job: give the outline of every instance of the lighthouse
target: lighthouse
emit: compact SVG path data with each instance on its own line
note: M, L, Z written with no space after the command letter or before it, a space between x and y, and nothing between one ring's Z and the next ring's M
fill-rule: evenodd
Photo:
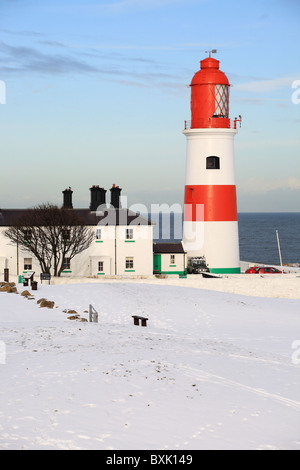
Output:
M219 68L219 61L212 57L209 51L209 56L200 62L200 69L194 76L191 82L191 119L190 123L185 122L185 128L183 132L187 139L186 156L186 172L183 225L183 243L190 260L201 258L205 260L210 272L215 273L240 273L237 207L234 160L234 138L237 132L237 123L241 118L231 121L229 117L229 93L230 85L226 76Z

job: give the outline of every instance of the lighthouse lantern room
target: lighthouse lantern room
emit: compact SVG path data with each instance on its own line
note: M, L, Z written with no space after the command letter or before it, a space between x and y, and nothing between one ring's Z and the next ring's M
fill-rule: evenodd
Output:
M187 139L185 196L184 201L183 238L184 245L190 259L197 258L205 259L210 272L215 273L240 273L238 229L233 140L237 132L236 125L241 118L235 118L232 123L229 117L229 93L230 85L227 77L219 68L219 61L212 57L210 52L209 56L200 62L200 69L194 76L191 82L191 123L185 122L184 133Z

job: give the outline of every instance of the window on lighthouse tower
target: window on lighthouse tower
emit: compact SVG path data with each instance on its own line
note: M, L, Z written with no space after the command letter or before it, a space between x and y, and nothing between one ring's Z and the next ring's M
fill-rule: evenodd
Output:
M206 158L206 169L220 169L220 158L216 156L210 156Z

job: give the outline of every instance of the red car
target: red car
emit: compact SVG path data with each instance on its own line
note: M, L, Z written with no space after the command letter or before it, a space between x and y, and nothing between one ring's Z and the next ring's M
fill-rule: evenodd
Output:
M275 274L281 273L283 272L277 269L278 268L270 267L251 267L244 272L247 273L252 274L250 273L259 274L270 274L274 273Z

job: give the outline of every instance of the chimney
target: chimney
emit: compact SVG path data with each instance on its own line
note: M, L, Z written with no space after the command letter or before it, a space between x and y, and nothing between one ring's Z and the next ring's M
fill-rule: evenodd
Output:
M111 194L111 204L113 207L118 209L121 208L120 199L120 194L122 190L119 186L115 186L115 184L114 183L111 189L110 188Z
M63 194L63 208L68 209L73 209L72 196L73 192L70 187L67 189L66 189L62 192Z
M92 212L96 212L98 207L101 205L106 204L106 190L95 185L90 188L91 194L91 198L90 209Z

